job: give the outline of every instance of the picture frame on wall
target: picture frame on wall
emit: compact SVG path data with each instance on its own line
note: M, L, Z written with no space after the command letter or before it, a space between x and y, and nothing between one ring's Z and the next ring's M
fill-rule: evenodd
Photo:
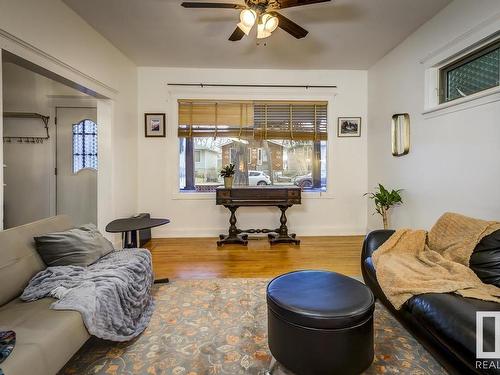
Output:
M338 117L338 131L337 133L338 137L361 137L361 117Z
M165 113L145 113L145 137L166 137L166 118Z

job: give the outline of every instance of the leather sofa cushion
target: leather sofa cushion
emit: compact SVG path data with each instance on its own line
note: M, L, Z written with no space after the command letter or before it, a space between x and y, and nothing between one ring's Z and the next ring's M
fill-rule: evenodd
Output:
M469 266L485 284L492 284L500 288L500 230L498 230L483 238L476 247L470 259Z
M53 375L57 373L80 347L86 342L89 336L79 312L51 310L48 306L56 300L49 298L46 298L27 303L16 299L0 308L0 330L12 330L16 332L16 345L10 356L0 365L6 375Z
M268 307L281 318L287 322L310 328L329 329L335 329L351 327L365 321L372 315L374 308L374 297L370 289L360 282L349 277L332 272L320 271L296 271L279 276L270 282L267 289L267 297Z
M407 301L403 308L407 309L418 322L424 327L445 346L459 357L465 358L473 364L476 357L476 311L500 311L500 304L471 298L464 298L458 295L450 293L429 293L416 296ZM484 350L489 351L494 351L494 326L486 324L484 327Z

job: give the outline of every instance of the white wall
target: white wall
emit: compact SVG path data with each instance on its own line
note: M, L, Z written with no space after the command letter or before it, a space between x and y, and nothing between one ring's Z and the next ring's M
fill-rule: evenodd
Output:
M500 19L500 2L496 0L455 0L376 64L368 72L369 141L368 150L368 181L371 188L380 182L390 187L405 189L403 196L404 205L393 210L392 221L394 227L418 227L429 228L443 212L452 211L487 219L500 219L500 103L496 101L466 109L462 106L429 115L424 115L424 83L426 64L421 62L438 53L452 52L456 46ZM409 112L411 119L411 149L409 155L398 158L391 157L390 130L390 121L393 113ZM374 207L370 204L368 209L369 228L373 229L381 226L380 216L371 216Z
M4 167L3 152L3 145L1 146L0 159L0 202L3 206L4 203L4 190L3 186L4 182L4 170L3 165ZM3 114L3 73L1 68L0 71L0 113ZM0 210L0 230L4 229L3 228L3 207ZM3 134L3 116L0 116L0 134ZM3 60L3 52L0 48L0 65Z
M54 98L64 97L66 102L73 101L88 100L88 96L69 87L12 63L3 63L2 67L3 79L3 107L6 112L34 112L50 117L48 124L50 138L42 143L19 143L15 139L10 142L3 143L4 168L4 229L20 225L51 216L55 214L55 195L56 185L54 172L55 164L55 146L56 136L54 119L55 117ZM4 118L4 136L46 136L44 125L40 119L34 119ZM35 188L36 194L32 194Z
M54 192L55 188L54 179L54 123L52 117L49 124L49 132L52 138L41 143L18 143L15 139L10 143L4 143L4 181L6 185L4 189L4 227L9 228L51 216L54 212ZM37 74L11 63L4 63L2 67L3 79L3 107L6 112L33 112L51 116L50 95L73 93L71 89L65 87ZM4 123L4 136L42 136L46 135L43 122L38 119L17 119L5 118ZM36 194L31 193L36 189Z
M77 83L113 99L105 108L98 109L98 114L108 113L113 120L109 124L110 128L103 133L110 137L101 150L106 154L101 154L101 169L105 168L106 172L101 178L106 179L105 190L100 189L99 194L104 200L101 209L103 213L101 225L118 216L125 216L136 213L137 181L137 71L134 64L69 8L58 0L0 0L0 48L5 49Z
M214 195L189 197L178 193L178 151L176 97L210 97L216 99L278 99L329 99L329 120L328 193L305 198L302 205L289 209L290 229L302 235L362 234L366 232L366 200L363 196L367 187L367 71L318 71L266 70L153 68L141 67L138 76L139 143L138 156L139 176L138 209L159 217L166 217L172 220L171 224L155 230L153 235L157 237L194 236L213 236L227 231L229 214L226 209L215 205ZM272 90L204 89L179 89L166 87L168 82L220 83L337 85L335 92L331 90ZM242 208L238 218L240 227L276 227L279 219L278 209L250 209ZM144 112L165 112L167 116L167 137L163 139L144 138ZM337 116L361 116L363 120L362 138L336 138Z

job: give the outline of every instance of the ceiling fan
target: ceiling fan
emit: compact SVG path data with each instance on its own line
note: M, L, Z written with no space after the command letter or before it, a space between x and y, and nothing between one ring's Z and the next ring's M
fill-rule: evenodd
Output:
M241 4L210 2L196 2L192 1L184 2L181 5L186 8L213 8L241 10L240 16L240 20L235 30L228 39L231 41L240 41L244 36L249 34L255 24L257 24L257 38L261 39L269 37L276 28L279 27L293 36L298 39L304 38L309 32L286 17L277 12L277 10L294 7L319 3L327 2L332 0L245 0L245 5Z

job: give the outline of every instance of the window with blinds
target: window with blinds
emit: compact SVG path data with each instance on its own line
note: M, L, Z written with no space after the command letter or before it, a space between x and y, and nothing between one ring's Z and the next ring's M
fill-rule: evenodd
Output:
M258 139L303 140L310 140L315 141L327 139L327 107L326 103L304 102L256 102L254 105L254 137Z
M270 140L276 139L283 140L310 140L315 141L327 139L327 102L306 102L294 101L290 102L268 101L201 101L179 100L179 122L178 133L179 137L233 137L243 139Z
M212 191L224 182L219 174L221 168L227 164L235 164L235 184L247 186L294 185L307 189L326 189L326 165L328 122L327 115L327 101L238 101L216 100L178 100L178 132L180 148L180 167L179 182L181 191Z

